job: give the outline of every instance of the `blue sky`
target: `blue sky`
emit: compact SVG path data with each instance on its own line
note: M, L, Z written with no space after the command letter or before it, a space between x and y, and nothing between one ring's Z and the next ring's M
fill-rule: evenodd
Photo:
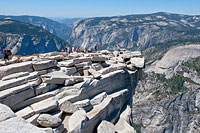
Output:
M142 14L146 13L165 12L176 13L192 15L200 15L200 0L0 0L0 15L32 15L36 16L55 17L88 17L111 16L124 15L135 14Z

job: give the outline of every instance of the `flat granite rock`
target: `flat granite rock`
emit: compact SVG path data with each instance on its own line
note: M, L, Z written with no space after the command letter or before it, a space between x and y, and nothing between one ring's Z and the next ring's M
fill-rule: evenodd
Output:
M46 133L46 132L35 126L29 123L21 118L17 117L12 117L14 118L11 118L7 120L0 122L0 132L3 133Z
M7 106L3 104L0 103L0 122L1 122L13 117L16 117L15 113Z
M46 69L57 66L57 61L53 60L49 60L45 61L33 62L33 66L34 70L36 70L37 71Z
M0 67L0 79L2 79L2 78L11 74L17 73L20 72L32 72L33 70L32 66L32 62L23 62L21 63L17 63L6 66L4 66Z
M48 98L48 99L41 101L37 103L35 103L30 106L36 114L37 113L47 112L51 110L56 108L58 106L58 102L57 101L52 99L53 98Z

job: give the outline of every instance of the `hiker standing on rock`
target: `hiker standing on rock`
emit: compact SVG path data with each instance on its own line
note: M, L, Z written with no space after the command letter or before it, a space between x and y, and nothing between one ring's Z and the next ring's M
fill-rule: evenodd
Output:
M12 54L11 50L6 49L8 48L3 47L4 57L5 62L6 61L9 60L9 59Z
M95 48L95 52L97 52L97 45L96 43L94 50Z
M78 53L79 51L77 47L75 51L76 52Z
M4 60L7 61L8 59L8 55L7 48L3 47L4 56Z
M67 51L70 55L70 46L66 47L68 48L68 51Z
M75 48L73 46L72 49L72 53L73 53Z
M66 45L65 50L66 54L68 51L68 47Z

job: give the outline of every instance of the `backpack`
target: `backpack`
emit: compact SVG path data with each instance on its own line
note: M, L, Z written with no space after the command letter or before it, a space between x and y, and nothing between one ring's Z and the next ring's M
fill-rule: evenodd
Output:
M12 54L11 50L7 50L7 55L9 56L13 55Z

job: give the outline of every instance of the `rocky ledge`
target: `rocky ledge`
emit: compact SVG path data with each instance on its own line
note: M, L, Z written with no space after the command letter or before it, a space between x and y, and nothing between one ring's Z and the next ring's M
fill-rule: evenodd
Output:
M88 133L97 132L102 133L106 131L113 132L135 132L134 128L130 125L131 119L132 99L138 79L141 75L141 70L144 66L144 59L139 51L130 52L132 51L122 50L112 52L105 50L95 53L73 53L69 54L56 52L22 57L14 56L9 62L0 61L0 128L0 132L17 132L58 133L63 133L67 132L76 133L83 132Z

